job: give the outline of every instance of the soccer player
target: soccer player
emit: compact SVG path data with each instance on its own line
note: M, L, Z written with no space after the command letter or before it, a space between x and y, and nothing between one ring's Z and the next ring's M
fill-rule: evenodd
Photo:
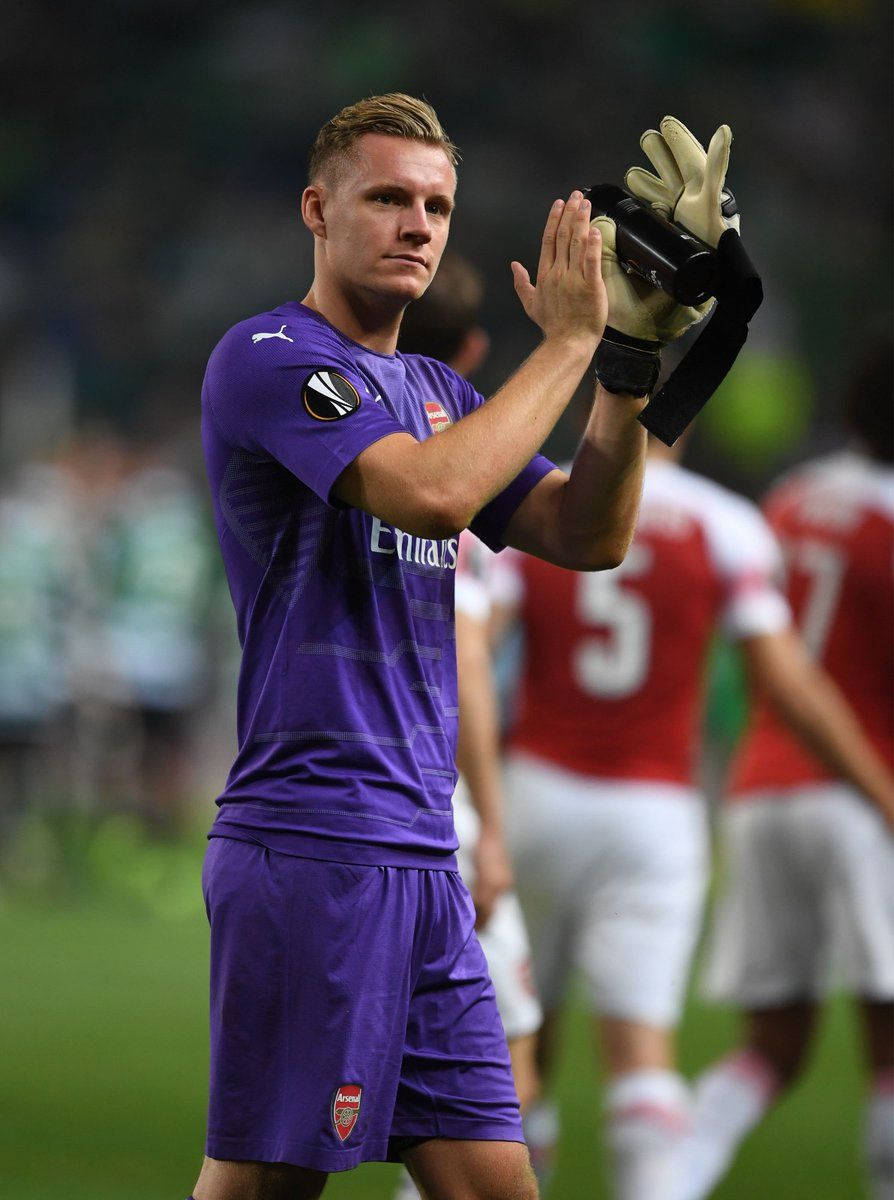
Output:
M664 1200L674 1195L689 1116L689 1093L675 1065L674 1038L701 916L708 857L706 813L694 781L706 659L712 638L719 630L739 642L752 671L783 718L880 803L894 799L891 780L835 690L809 662L791 625L788 605L774 583L779 548L754 505L677 464L678 451L650 441L641 513L634 541L623 565L598 575L568 572L528 557L516 556L517 605L525 639L524 663L505 781L508 832L519 892L531 937L537 984L546 1012L537 1061L545 1080L552 1064L557 1016L572 967L581 969L608 1078L605 1107L614 1194L621 1200ZM544 1099L526 1123L533 1159L547 1164L556 1124Z
M505 1043L467 892L456 874L451 806L457 709L453 635L453 584L458 532L468 525L494 549L510 544L570 567L595 570L618 565L632 536L641 486L645 434L636 419L646 399L596 389L592 415L569 475L536 453L590 364L606 321L607 298L600 267L601 238L579 191L549 210L535 283L519 263L512 266L519 301L544 334L538 347L487 403L447 366L395 350L402 312L431 282L447 239L456 187L455 152L428 104L393 93L352 104L325 125L314 143L301 214L315 241L314 279L306 296L234 326L211 355L203 389L203 439L219 535L243 649L238 701L239 750L222 796L205 863L204 887L211 928L211 1082L206 1156L194 1200L318 1197L328 1174L364 1161L402 1158L431 1200L535 1196Z
M724 824L728 884L717 910L705 980L709 994L746 1009L745 1044L701 1075L695 1090L694 1126L685 1161L684 1200L707 1196L728 1166L739 1144L777 1098L798 1079L809 1051L830 966L858 998L870 1076L864 1139L865 1157L875 1200L889 1200L894 1190L894 804L868 805L841 770L805 753L761 695L734 773ZM894 769L894 586L894 440L892 392L894 361L890 342L867 357L850 390L849 417L859 448L808 464L783 479L767 497L766 512L785 549L789 598L808 649L842 688L878 755Z

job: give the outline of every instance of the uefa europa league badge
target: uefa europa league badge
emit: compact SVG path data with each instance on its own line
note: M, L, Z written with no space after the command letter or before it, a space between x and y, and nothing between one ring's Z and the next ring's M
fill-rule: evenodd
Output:
M355 1127L359 1114L362 1091L361 1084L343 1084L338 1087L335 1093L332 1105L332 1117L335 1130L341 1142L345 1142Z

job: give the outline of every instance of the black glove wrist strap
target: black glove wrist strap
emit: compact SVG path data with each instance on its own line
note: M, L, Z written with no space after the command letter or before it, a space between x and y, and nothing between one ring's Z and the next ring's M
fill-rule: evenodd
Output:
M594 358L594 371L599 382L608 392L639 397L647 395L656 387L660 372L660 343L633 338L607 326Z
M665 444L671 446L701 409L729 372L747 337L748 323L762 302L763 295L760 278L735 231L727 230L721 237L717 252L720 273L715 292L718 302L703 332L691 347L660 391L639 414L639 421Z

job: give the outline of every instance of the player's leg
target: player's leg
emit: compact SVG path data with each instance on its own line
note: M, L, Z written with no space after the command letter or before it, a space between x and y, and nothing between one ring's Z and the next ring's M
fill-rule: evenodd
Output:
M894 1196L894 842L878 811L843 786L825 799L829 823L835 822L835 869L828 872L828 891L834 925L834 961L841 977L855 996L862 997L860 1005L865 1053L869 1070L869 1090L864 1121L864 1151L874 1199Z
M314 1200L322 1194L328 1175L324 1173L284 1164L270 1163L221 1161L206 1157L192 1195L192 1200Z
M553 1008L544 1012L540 1028L534 1040L534 1055L539 1090L537 1097L524 1111L524 1128L532 1165L542 1192L546 1191L554 1173L560 1128L558 1107L551 1094L550 1087L553 1077L553 1069L558 1050L559 1009Z
M689 1130L690 1099L688 1086L676 1069L672 1029L616 1017L595 1017L595 1036L601 1045L604 1064L609 1078L605 1094L606 1138L612 1162L613 1192L620 1200L644 1200L648 1197L668 1197L675 1185L683 1139Z
M524 1126L532 1163L542 1191L546 1190L553 1173L559 1134L559 1110L550 1094L551 1068L554 1060L559 1020L570 970L579 895L578 880L589 876L593 846L599 843L598 834L588 826L582 829L577 820L584 814L592 818L593 809L572 790L579 778L521 754L508 760L503 783L511 813L508 829L516 876L516 886L530 943L535 989L545 1010L536 1040L535 1059L538 1076L538 1097L525 1111Z
M721 819L727 886L714 915L704 986L710 998L739 1005L747 1013L744 1039L731 1053L707 1069L694 1083L692 1131L684 1146L681 1189L674 1200L698 1200L709 1195L731 1163L740 1144L801 1070L814 1031L817 994L830 938L821 882L828 838L823 834L824 812L801 804L793 792L782 798L757 798L730 806Z
M685 1147L681 1200L701 1200L709 1195L728 1169L740 1145L774 1103L778 1096L798 1078L809 1050L816 1021L817 1007L812 1001L801 1001L774 1008L749 1012L746 1017L746 1033L743 1043L730 1054L705 1071L694 1084L692 1134Z
M894 1193L894 1001L878 1002L865 1000L860 1003L866 1053L870 1070L870 1092L867 1102L864 1132L864 1146L873 1200L889 1200Z
M418 1189L427 1200L538 1200L538 1188L525 1145L521 1143L432 1139L416 1146L405 1153L404 1160Z
M507 1042L515 1085L521 1111L524 1117L525 1136L530 1140L526 1115L531 1104L535 1102L539 1089L539 1077L536 1065L536 1032L519 1037L507 1038ZM419 1200L419 1190L408 1172L399 1181L394 1196L394 1200Z
M667 795L665 789L612 785L593 801L603 810L604 824L599 885L593 891L579 946L579 960L586 976L594 1028L609 1079L605 1092L605 1135L609 1153L614 1195L620 1200L647 1200L670 1196L678 1175L681 1146L690 1126L689 1088L675 1067L674 1032L681 1010L702 908L707 866L707 829L701 802L690 794Z

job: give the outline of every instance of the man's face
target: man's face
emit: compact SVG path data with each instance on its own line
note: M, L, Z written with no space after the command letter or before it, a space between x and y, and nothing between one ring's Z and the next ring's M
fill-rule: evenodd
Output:
M390 300L401 306L419 297L433 278L446 243L456 184L455 170L441 148L389 135L366 134L356 142L353 156L344 163L332 184L321 186L322 212L326 234L321 246L325 271L343 290Z

